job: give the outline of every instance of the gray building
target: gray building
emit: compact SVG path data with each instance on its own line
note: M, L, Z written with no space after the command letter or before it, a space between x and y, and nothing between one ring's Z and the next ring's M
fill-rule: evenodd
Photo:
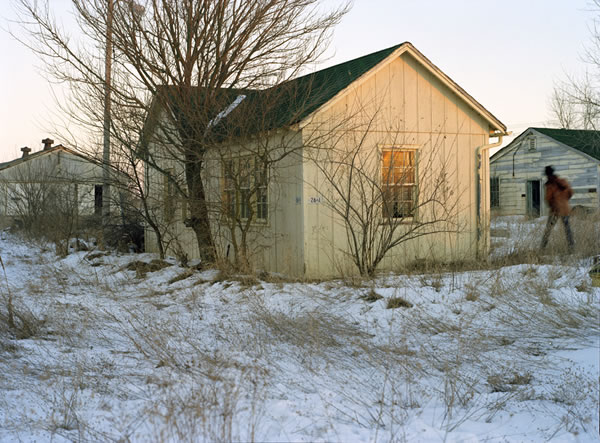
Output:
M600 185L600 131L541 128L528 128L508 145L497 152L490 158L490 204L493 215L527 215L533 217L546 215L548 210L544 202L544 167L552 164L557 175L568 180L574 190L574 194L570 202L572 206L582 206L597 210L599 206L598 189Z

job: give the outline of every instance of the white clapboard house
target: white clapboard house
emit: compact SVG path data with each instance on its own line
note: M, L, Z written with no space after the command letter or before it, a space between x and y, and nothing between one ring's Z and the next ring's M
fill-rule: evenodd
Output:
M570 202L571 206L579 206L595 210L599 207L598 189L600 184L600 131L545 128L531 128L527 129L509 144L494 154L490 159L490 201L492 213L498 215L527 215L533 217L547 215L548 209L544 202L545 166L552 165L557 175L568 180L574 190L574 194Z

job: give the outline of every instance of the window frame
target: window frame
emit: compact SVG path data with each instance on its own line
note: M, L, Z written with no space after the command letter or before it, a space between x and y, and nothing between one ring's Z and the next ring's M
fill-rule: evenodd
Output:
M500 176L491 176L490 179L490 209L495 209L500 208Z
M380 216L383 223L411 223L418 220L418 197L419 175L419 153L422 146L411 144L393 144L389 145L379 145L379 157L378 167L379 179L382 195L382 204ZM399 183L390 184L385 182L384 171L385 152L392 152L392 160L394 153L410 153L412 156L412 165L408 166L412 168L413 179L412 183ZM386 202L386 189L390 187L406 187L410 186L412 189L412 210L410 215L401 215L389 217L386 213L387 209ZM402 200L401 202L410 201L408 200ZM390 168L393 171L395 167ZM403 177L406 174L402 173ZM402 167L407 168L407 166Z
M252 216L251 224L266 226L269 222L269 209L270 204L269 191L269 171L264 171L264 179L262 179L263 172L257 167L262 163L257 160L259 156L252 154L230 155L232 156L221 160L221 180L222 212L225 217L246 221ZM258 177L265 181L262 186L257 185ZM245 191L248 196L243 196Z
M176 199L177 193L176 184L174 176L174 167L164 169L163 178L163 214L165 221L170 222L174 221L175 211L177 206L176 203Z

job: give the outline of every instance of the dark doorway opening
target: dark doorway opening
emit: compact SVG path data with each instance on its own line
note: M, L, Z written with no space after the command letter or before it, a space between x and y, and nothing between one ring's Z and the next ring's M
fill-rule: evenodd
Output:
M94 202L95 214L99 216L102 212L102 204L103 186L101 185L95 185L94 190Z
M527 215L530 217L540 217L541 213L541 184L540 180L528 180L527 183L527 191L526 195L527 203Z

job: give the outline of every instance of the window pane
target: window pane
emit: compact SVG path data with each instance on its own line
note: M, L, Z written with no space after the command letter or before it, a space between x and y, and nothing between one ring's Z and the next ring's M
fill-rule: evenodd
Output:
M392 148L382 150L382 162L381 166L382 174L382 188L384 204L382 210L383 217L388 218L400 218L412 216L414 211L416 194L416 171L415 162L416 152L413 150L403 150L399 148Z
M224 212L229 216L244 219L259 219L263 221L267 219L268 211L268 182L267 171L261 167L262 165L257 157L246 156L235 159L223 161L223 190L222 188L223 208Z

